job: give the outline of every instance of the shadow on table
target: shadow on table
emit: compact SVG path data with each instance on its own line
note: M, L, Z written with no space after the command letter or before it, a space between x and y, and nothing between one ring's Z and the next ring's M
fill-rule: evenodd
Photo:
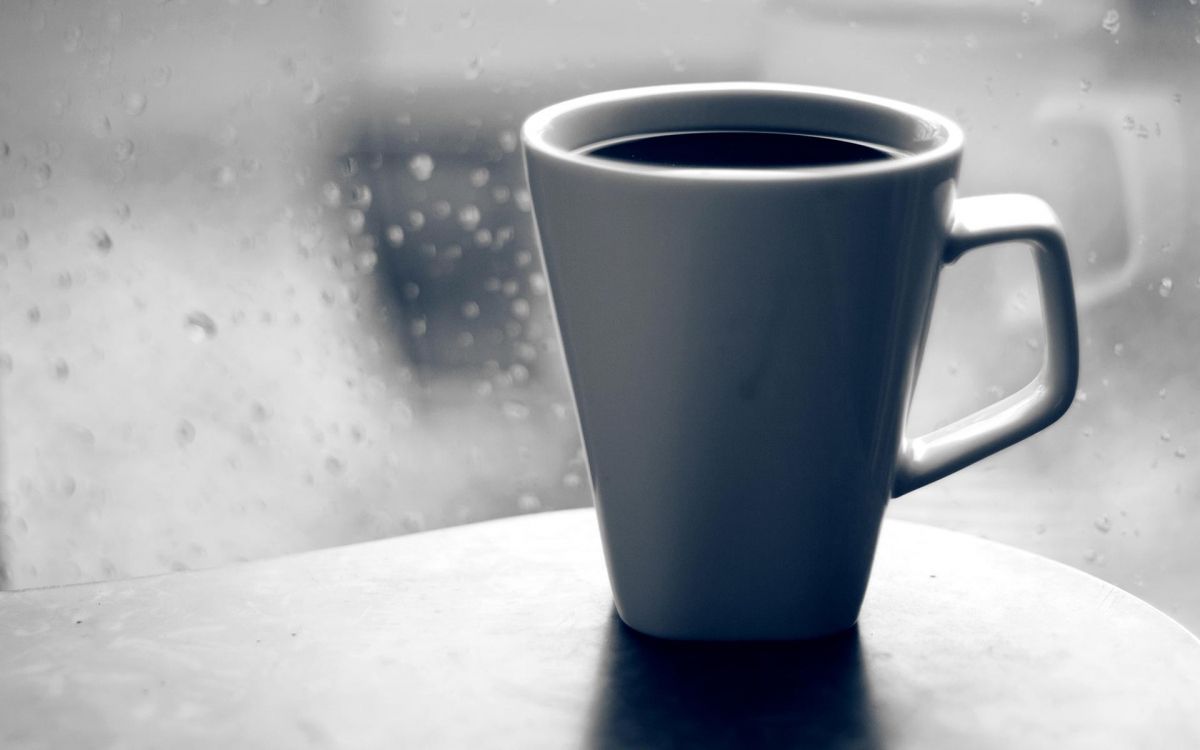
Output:
M614 611L607 632L584 746L591 748L626 747L832 747L871 750L883 747L871 710L868 681L863 667L858 629L819 640L790 643L733 644L672 642L644 636L624 625Z

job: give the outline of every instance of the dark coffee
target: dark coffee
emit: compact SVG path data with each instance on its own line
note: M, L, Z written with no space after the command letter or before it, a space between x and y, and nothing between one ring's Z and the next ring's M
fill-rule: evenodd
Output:
M843 165L879 161L899 157L901 152L870 143L827 136L790 132L760 131L687 131L639 135L595 144L581 149L581 153L602 158L653 166L685 168L782 169Z

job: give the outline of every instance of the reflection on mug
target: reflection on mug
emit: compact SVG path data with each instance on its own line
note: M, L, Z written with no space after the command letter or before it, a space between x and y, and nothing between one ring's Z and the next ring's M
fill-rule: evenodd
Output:
M716 643L666 641L642 635L624 625L614 611L605 639L584 744L586 748L625 747L814 747L837 746L872 750L883 746L873 712L857 627L817 641Z

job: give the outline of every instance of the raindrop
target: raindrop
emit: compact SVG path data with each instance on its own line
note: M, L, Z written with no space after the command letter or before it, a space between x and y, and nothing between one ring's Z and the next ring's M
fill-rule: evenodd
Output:
M1026 10L1022 10L1019 15L1021 23L1026 25L1030 23L1032 19L1032 14Z
M425 335L427 331L427 321L423 318L416 318L410 322L410 331L413 336L417 337L421 337Z
M334 456L327 456L324 462L324 467L329 474L336 475L343 473L345 467L343 461Z
M469 28L474 25L475 19L475 11L472 7L467 9L463 9L459 11L459 25L463 28Z
M464 78L469 81L478 79L483 71L483 62L479 56L475 55L468 59L464 72Z
M1174 456L1180 459L1186 458L1187 454L1187 449L1183 446L1178 446L1174 452Z
M462 314L464 318L471 319L479 318L480 310L479 305L473 301L467 301L462 306Z
M392 10L391 16L393 24L397 26L402 26L406 24L407 20L407 8L397 8Z
M17 231L14 241L15 247L19 250L26 249L29 245L30 240L27 232L23 229Z
M131 208L129 204L124 202L120 202L114 206L113 212L117 219L122 222L128 221L131 216Z
M426 219L423 213L418 210L413 210L408 212L407 219L410 227L414 230L420 230L425 224Z
M70 374L70 369L69 364L64 360L58 357L52 364L52 369L53 377L58 380L66 380Z
M220 188L228 188L233 186L237 180L237 172L231 165L223 165L216 170L214 183Z
M548 287L545 276L539 273L534 273L529 276L529 285L531 292L538 295L542 295L546 294Z
M140 115L145 111L147 104L147 98L141 91L131 91L125 92L122 99L123 106L126 113L132 116L136 116Z
M13 360L11 355L7 352L0 352L0 376L11 374L13 370Z
M531 493L523 493L517 499L517 504L519 511L527 513L536 512L542 509L542 502L537 496Z
M250 409L252 419L257 422L265 422L270 416L270 411L265 405L255 400L251 405Z
M118 140L113 147L113 160L119 163L127 161L133 156L135 149L133 141L127 138Z
M579 474L573 472L569 472L564 475L562 481L563 485L569 488L574 488L579 487L582 483L582 479Z
M511 196L511 191L507 186L499 185L493 188L492 193L492 197L497 204L504 204L508 202Z
M72 287L73 283L73 278L70 272L63 271L59 273L56 278L57 285L63 289L68 289Z
M479 209L475 205L469 204L460 208L457 214L458 223L464 230L471 231L475 229L481 220L481 214Z
M1080 79L1080 90L1085 93L1089 92L1092 87L1092 81L1085 79Z
M445 200L437 200L432 207L432 213L436 219L443 220L449 217L451 213L451 206L449 202Z
M409 281L404 283L401 290L404 297L408 300L416 300L419 296L420 292L420 288L417 283Z
M424 182L430 179L433 173L435 166L433 158L428 153L420 153L411 157L408 163L408 168L410 173L416 180Z
M1110 34L1116 35L1120 28L1120 17L1118 11L1114 9L1108 9L1105 13L1101 22L1101 27Z
M329 207L338 207L341 203L342 197L342 193L341 189L336 182L329 181L324 183L321 189L321 198L323 203Z
M27 318L31 324L36 324L40 322L42 318L42 314L38 306L32 306L27 311Z
M345 219L348 231L353 235L357 235L363 232L365 225L365 216L364 212L358 209L349 209L346 213Z
M529 302L523 298L519 298L514 300L511 307L513 315L518 319L527 319L530 315L531 310Z
M491 231L487 229L479 229L473 236L475 243L478 247L486 247L492 243L493 235Z
M1164 277L1160 283L1158 291L1160 296L1164 298L1169 296L1173 287L1173 280L1169 277Z
M482 188L487 184L490 178L490 173L488 169L484 167L480 167L475 169L470 173L469 178L470 184L475 188Z
M71 53L75 52L78 48L82 35L82 29L78 26L73 26L64 33L64 42L63 47L64 51Z
M113 244L112 240L107 231L100 227L96 227L90 231L89 238L95 248L101 252L106 254L111 251Z
M179 446L185 446L194 442L196 434L195 426L189 421L185 419L181 419L177 425L175 431L175 440Z
M399 247L403 245L405 238L405 234L403 228L398 225L393 224L388 226L385 233L387 241L394 247Z
M188 333L190 340L196 343L200 343L206 341L215 337L217 333L217 326L214 320L204 312L196 311L187 315L185 319L185 327Z
M1112 529L1112 521L1108 515L1102 515L1094 521L1093 526L1100 532L1106 534Z
M1171 442L1172 437L1169 431L1165 431L1161 432L1159 437L1162 442Z
M514 258L516 265L523 268L531 264L533 259L532 251L527 250L517 252Z
M502 282L501 291L506 297L514 297L519 290L519 284L514 280L509 280Z
M504 130L499 135L499 143L503 151L510 153L514 152L517 148L518 142L517 136L515 132L511 130Z

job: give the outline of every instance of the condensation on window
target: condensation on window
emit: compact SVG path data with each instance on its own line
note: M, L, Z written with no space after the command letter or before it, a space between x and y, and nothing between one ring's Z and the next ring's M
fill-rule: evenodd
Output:
M1132 590L1195 627L1200 625L1200 597L1192 583L1200 524L1200 261L1195 253L1200 9L1189 3L906 0L898 3L813 1L621 3L523 0L502 3L122 0L84 5L36 0L0 7L0 438L3 442L0 553L4 586L22 588L195 568L514 514L586 505L592 497L532 222L517 136L523 116L545 104L582 93L632 85L703 80L766 80L835 86L901 98L942 111L963 123L968 139L959 194L1029 191L1054 204L1066 227L1079 296L1084 369L1076 404L1060 424L1004 453L893 504L892 514L988 536L1063 560ZM914 431L942 424L1021 387L1044 356L1036 287L1027 250L1004 247L970 255L944 273L912 419Z

